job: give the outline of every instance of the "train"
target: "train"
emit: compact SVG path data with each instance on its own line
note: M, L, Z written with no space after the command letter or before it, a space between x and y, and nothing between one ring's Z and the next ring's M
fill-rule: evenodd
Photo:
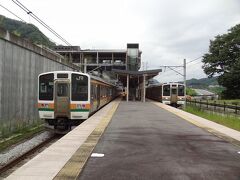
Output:
M186 95L185 94L185 85L181 83L163 83L165 84L152 85L148 86L146 90L146 97L150 99L162 102L164 104L170 105L176 107L177 107L181 106L185 104Z
M39 74L38 79L38 107L39 117L45 121L45 127L52 130L56 133L65 133L71 130L72 126L77 126L95 112L118 96L118 91L115 85L105 81L101 78L92 76L88 74L79 72L71 71L53 71Z

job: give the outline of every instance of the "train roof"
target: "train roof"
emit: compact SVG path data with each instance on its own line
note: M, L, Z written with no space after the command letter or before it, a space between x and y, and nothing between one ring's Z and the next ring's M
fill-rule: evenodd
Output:
M101 81L101 82L112 86L116 86L116 85L106 81L106 80L103 79L99 77L91 75L90 74L77 71L48 71L50 72L45 72L38 75L38 77L45 74L56 73L75 73L88 76L89 77L92 79L96 80L97 81Z
M84 73L77 71L68 71L64 70L60 70L58 71L52 71L41 73L40 72L39 77L41 75L53 73L74 73L85 74L89 76L89 74Z
M155 84L151 84L147 87L156 87L164 85L183 85L184 87L184 84L183 83L179 83L175 82L177 83L171 82L169 83L163 83Z
M92 79L103 82L104 83L112 86L116 86L116 85L109 82L97 76L90 75L88 74L90 77Z

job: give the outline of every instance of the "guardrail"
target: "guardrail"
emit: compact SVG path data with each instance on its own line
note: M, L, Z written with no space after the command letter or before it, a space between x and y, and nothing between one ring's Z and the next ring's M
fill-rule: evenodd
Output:
M225 102L222 103L224 104L216 103L216 101L212 102L199 100L198 102L195 98L195 100L187 100L187 103L192 104L201 108L206 108L204 109L216 111L223 110L223 113L232 112L235 114L238 114L240 111L240 106L236 105L232 105L228 104Z

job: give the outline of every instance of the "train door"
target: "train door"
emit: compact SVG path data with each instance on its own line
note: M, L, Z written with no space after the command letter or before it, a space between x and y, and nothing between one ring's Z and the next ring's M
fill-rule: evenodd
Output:
M174 104L174 106L177 102L177 86L176 85L172 85L171 90L171 100L170 98L171 104Z
M59 80L61 81L55 81L55 101L54 106L55 118L70 118L70 99L70 85L69 81L63 80Z

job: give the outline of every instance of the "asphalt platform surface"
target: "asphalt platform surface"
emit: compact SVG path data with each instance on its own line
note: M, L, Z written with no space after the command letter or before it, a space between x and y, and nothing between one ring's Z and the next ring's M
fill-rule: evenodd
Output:
M204 130L149 102L144 103L138 102L121 102L112 120L93 151L93 153L103 153L105 157L90 157L79 177L82 180L101 179L106 180L111 179L145 179L188 180L192 179L197 180L201 179L218 180L240 180L240 148L227 142Z

